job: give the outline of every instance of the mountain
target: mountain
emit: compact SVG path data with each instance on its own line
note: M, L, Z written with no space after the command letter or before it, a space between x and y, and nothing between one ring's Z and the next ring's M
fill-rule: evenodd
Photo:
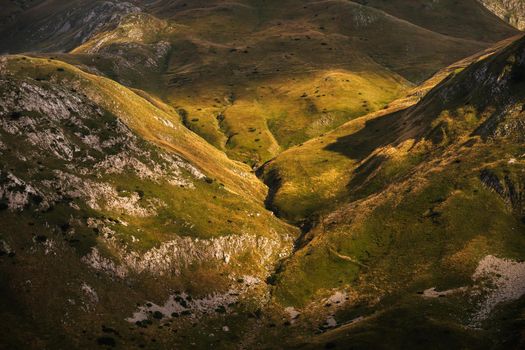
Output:
M525 54L525 39L522 38L493 55L470 58L466 67L458 67L418 102L404 100L385 111L351 121L331 133L284 152L264 167L263 175L271 189L270 205L281 216L298 223L305 222L307 231L299 241L292 257L282 265L273 280L275 287L274 296L279 303L304 310L303 317L323 323L319 310L325 308L325 328L336 327L320 336L306 347L316 348L324 344L350 344L358 350L373 345L379 348L417 348L422 345L434 348L520 348L523 344L521 320L525 290L523 172L523 121ZM351 300L350 305L339 307L334 301ZM378 340L386 334L390 341L378 346Z
M290 250L295 230L276 218L262 206L266 190L246 166L234 162L183 126L173 108L150 96L132 91L110 80L89 74L60 61L16 55L3 57L0 63L1 82L0 97L0 189L2 296L2 321L19 325L8 348L18 348L22 339L33 338L32 346L84 347L80 329L94 322L121 323L128 317L132 317L138 300L151 300L178 288L197 305L187 302L185 312L202 313L208 309L223 308L238 298L227 294L243 288L253 291L283 255ZM75 330L64 340L60 339L71 327ZM242 278L248 281L244 284L236 281Z
M186 126L232 158L256 167L288 148L331 130L349 120L380 109L443 67L517 33L474 1L433 3L398 0L387 5L383 2L315 1L242 1L234 3L222 1L191 2L181 1L136 1L132 2L47 0L27 4L28 8L15 11L0 33L5 38L0 45L0 52L51 51L70 52L57 57L72 64L88 66L92 72L106 76L128 86L145 90L163 99L178 110ZM468 17L458 15L466 12L473 13Z
M480 0L481 3L488 9L502 19L508 22L517 28L521 30L525 30L525 5L522 1L518 0Z
M502 27L499 21L476 0L471 0L457 1L453 0L423 1L399 0L395 1L373 0L362 0L356 2L382 10L391 15L429 30L452 37L488 42L495 41L508 36L508 27ZM479 30L487 25L495 27L490 31ZM468 16L464 15L468 12Z
M0 337L0 349L143 348L158 349L307 348L451 348L510 349L523 347L525 220L523 166L525 40L519 32L476 1L379 1L129 0L0 0L0 169L0 321L5 331Z

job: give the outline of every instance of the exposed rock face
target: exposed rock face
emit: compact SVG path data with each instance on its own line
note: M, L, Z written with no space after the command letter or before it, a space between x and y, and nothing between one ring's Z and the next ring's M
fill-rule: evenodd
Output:
M525 263L521 261L515 261L510 259L500 258L492 255L488 255L479 261L478 265L474 273L471 277L474 284L453 289L438 291L434 288L430 288L424 291L422 295L425 298L441 298L452 297L459 294L467 297L468 302L471 303L474 311L469 317L467 323L467 327L479 327L490 315L499 304L519 299L525 294Z
M425 112L433 109L442 112L450 110L451 105L456 106L463 104L464 109L474 108L479 115L481 121L472 131L472 135L480 136L484 141L499 142L503 141L520 143L525 140L525 126L523 122L525 111L523 104L523 85L525 81L525 42L523 37L506 48L498 55L473 64L463 71L457 79L446 80L438 86L419 103L406 111L405 115L414 118L436 118L437 114ZM458 122L460 117L456 116L453 121ZM434 135L429 136L434 139Z
M506 21L517 28L521 30L525 30L525 3L521 0L479 0L482 4L499 17Z
M518 214L521 215L525 214L525 183L523 178L520 178L513 180L510 174L505 174L502 180L493 172L487 169L483 169L480 175L481 181L489 188L498 194L505 202L508 206Z
M73 6L59 7L51 12L51 16L46 16L46 4L41 5L35 9L38 17L22 20L27 24L23 27L8 28L7 32L14 38L24 35L27 41L33 43L33 49L37 48L43 51L68 51L81 44L100 31L117 25L122 18L131 13L136 13L142 10L129 2L111 1L80 1ZM11 48L17 48L18 43L10 43L11 38L7 37L3 40L6 45L10 44ZM9 46L0 45L0 52L7 51Z
M519 299L525 294L525 263L507 259L503 259L490 255L483 258L480 262L472 278L482 285L477 289L480 290L479 295L485 296L479 306L479 310L474 316L472 321L474 325L487 318L497 305L501 303Z
M90 253L82 258L85 263L95 269L106 273L114 277L124 278L130 273L140 274L145 273L161 276L166 275L179 275L186 268L195 264L212 261L226 265L230 264L235 257L249 253L256 254L259 265L270 271L275 260L284 258L291 253L292 241L282 240L276 233L274 237L258 237L247 234L224 236L208 239L175 236L172 240L162 243L159 247L153 248L143 253L134 251L123 245L114 238L114 231L102 222L94 219L88 219L90 227L97 228L102 234L106 245L115 251L120 264L102 256L97 248L93 248Z
M29 79L20 83L7 77L0 82L7 89L0 91L0 139L10 139L4 144L11 144L13 138L29 146L27 150L0 151L0 155L12 157L14 161L29 163L45 157L59 163L63 169L55 169L50 172L43 170L37 178L35 173L23 176L14 174L6 169L0 169L0 199L6 202L10 210L21 210L31 202L37 203L40 209L46 209L65 198L83 200L93 209L103 208L124 211L131 215L142 217L153 215L156 209L163 206L161 201L151 201L145 206L139 204L139 193L132 193L128 196L120 196L115 188L108 183L97 179L103 175L111 175L131 172L140 179L146 179L154 182L167 181L171 184L190 188L194 186L191 179L203 179L204 175L175 155L164 153L148 145L131 132L122 122L101 109L82 94L54 84L40 83ZM91 127L94 120L113 132L109 135L104 129Z
M145 323L152 316L157 319L171 319L183 316L189 317L195 319L207 315L230 313L232 311L230 307L238 303L241 298L252 293L265 284L255 276L243 275L240 284L238 282L230 287L226 292L209 294L199 298L194 298L186 293L176 293L170 296L164 303L159 305L149 302L142 306L138 307L131 317L126 318L126 321L140 325ZM265 294L263 298L268 299L269 295Z

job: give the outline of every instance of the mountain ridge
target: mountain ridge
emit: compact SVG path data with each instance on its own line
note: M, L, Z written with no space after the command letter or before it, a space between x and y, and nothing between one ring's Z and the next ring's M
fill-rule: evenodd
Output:
M433 32L431 27L420 26L391 15L392 8L376 4L363 5L353 2L302 2L288 0L282 4L245 1L235 6L221 2L187 4L181 1L169 2L132 2L140 12L127 18L107 16L99 34L82 40L82 45L60 58L75 64L82 64L129 86L147 90L180 110L186 126L235 159L256 167L275 156L282 150L337 127L346 121L384 107L386 103L403 95L412 82L419 83L440 68L491 45L485 41L471 41L472 33L487 33L489 41L514 34L510 27L500 22L474 2L464 5L439 5L439 10L448 15L455 14L448 7L471 7L484 13L481 18L463 25L465 38L447 37L448 31ZM246 115L258 116L248 128L238 128L239 123L247 123ZM85 13L84 6L95 6L81 1L75 13ZM437 12L422 9L428 19L436 19ZM295 81L297 91L286 92L289 80ZM319 71L319 81L312 80L308 71ZM59 12L46 18L63 23ZM45 1L38 4L39 8L52 9L53 5ZM207 20L213 23L213 30L199 24ZM491 27L490 31L477 31L480 20L485 28ZM144 35L149 30L148 38L133 38L128 35ZM359 93L369 95L372 101L360 98ZM29 35L16 41L22 46ZM289 9L283 15L279 10L281 6ZM68 5L58 1L68 14ZM381 30L385 26L396 29L385 32ZM410 7L401 0L401 9ZM321 79L329 82L321 89ZM341 13L353 21L342 20ZM274 93L279 93L279 101L273 98ZM159 30L152 36L152 27ZM236 36L244 32L242 40ZM30 41L27 45L41 45ZM166 26L168 21L176 27ZM163 19L155 19L155 13ZM118 55L125 50L127 55Z

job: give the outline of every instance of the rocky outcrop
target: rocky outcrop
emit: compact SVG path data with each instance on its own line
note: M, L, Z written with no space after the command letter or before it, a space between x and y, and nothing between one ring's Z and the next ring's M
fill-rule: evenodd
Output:
M485 7L502 19L506 21L517 28L521 30L525 30L525 3L521 0L479 0Z
M8 26L0 29L3 39L0 45L0 52L21 52L29 50L54 51L68 51L85 42L98 32L114 27L128 14L140 12L140 8L129 2L113 1L84 1L70 2L61 6L45 4L52 1L45 1L35 9L30 9L20 15L16 22L24 25Z
M512 179L511 174L505 174L502 179L491 170L485 169L480 172L480 179L482 183L500 196L511 209L519 215L525 215L525 182L523 178Z
M142 217L154 215L157 209L165 206L161 201L154 199L143 201L140 192L122 196L113 185L99 178L103 176L130 173L140 179L158 183L165 181L175 186L194 188L193 181L206 178L200 171L174 154L164 152L140 139L126 125L96 105L81 93L63 86L30 80L16 81L6 76L0 82L5 89L0 92L0 142L0 158L5 160L4 165L20 162L26 164L37 163L37 168L30 174L16 174L9 170L0 168L0 200L11 210L21 210L33 203L42 211L67 198L71 201L79 198L94 210L106 209L122 211L134 216ZM44 158L56 165L54 169L47 169L41 165ZM15 139L27 147L9 149L6 145L12 145Z
M525 263L522 261L516 261L511 259L501 258L491 255L487 255L477 263L479 264L471 277L473 282L472 285L446 290L437 291L435 287L427 289L421 293L422 297L427 298L446 298L461 295L471 304L472 312L468 318L466 326L478 328L487 319L488 319L499 304L517 300L525 294Z
M95 269L105 272L110 275L122 278L131 273L147 273L155 275L178 275L189 266L209 261L213 261L227 265L235 262L236 257L249 253L256 255L259 264L269 270L275 260L285 257L291 253L292 241L284 242L277 236L271 238L254 236L245 234L240 235L223 236L209 239L197 239L189 237L177 237L143 253L129 250L108 236L107 244L117 251L118 259L121 263L117 263L112 260L102 256L98 249L93 248L91 252L83 258L83 261Z

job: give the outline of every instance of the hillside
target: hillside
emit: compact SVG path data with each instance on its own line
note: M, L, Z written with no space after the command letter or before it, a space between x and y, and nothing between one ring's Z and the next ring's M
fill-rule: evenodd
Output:
M293 0L274 2L244 1L233 3L222 1L191 2L181 1L136 1L132 2L84 1L71 2L46 0L29 5L15 13L0 34L7 39L0 44L0 52L48 51L70 51L59 58L132 87L148 91L177 109L185 125L232 158L257 167L286 149L331 130L349 120L378 110L445 66L512 35L516 32L474 1L445 3L429 7L399 0L388 6L381 2L368 2L364 5L349 1L308 2ZM474 14L460 20L457 15L468 10Z
M303 310L307 319L315 319L323 302L330 306L326 314L336 328L319 337L321 342L350 344L358 349L374 344L385 331L394 338L385 348L432 346L440 339L443 348L498 348L509 342L509 348L519 348L524 338L513 331L520 328L520 318L524 310L521 296L525 294L524 239L525 226L523 200L523 123L525 42L523 38L496 54L480 60L476 58L465 68L459 68L411 107L393 106L392 110L353 120L331 133L285 152L265 167L264 175L273 193L269 200L279 214L298 223L318 216L316 222L308 221L306 228L312 226L299 242L297 251L280 269L274 280L276 302ZM340 307L329 301L335 294L349 298L348 306Z
M395 1L373 0L364 0L355 2L383 10L389 14L429 30L452 37L489 42L497 41L508 36L509 28L501 25L497 18L479 4L479 0L467 0L457 1L453 0L425 1L401 0ZM488 31L479 30L487 25L493 27L494 30Z
M348 190L346 184L350 182L354 176L354 170L362 165L376 148L386 146L395 135L389 127L369 129L369 134L359 133L365 137L352 139L350 143L338 143L338 140L347 140L346 136L362 129L368 123L378 123L377 118L392 115L415 105L438 84L449 77L461 71L470 65L493 54L516 40L518 36L503 41L484 51L477 53L441 70L428 80L410 91L404 98L393 101L384 109L347 123L327 134L286 151L259 169L260 175L271 188L270 195L267 199L267 203L273 211L295 224L308 227L323 213L340 205L339 198L347 196ZM342 145L338 148L356 149L356 156L348 157L340 152L336 152L326 145ZM385 179L384 183L389 183L390 179Z
M0 214L2 225L0 232L1 264L3 293L1 312L3 322L18 324L8 348L20 348L22 339L32 338L32 348L43 346L80 347L95 336L101 324L119 324L132 315L137 301L167 298L176 289L183 290L190 300L217 298L208 306L181 301L181 311L198 314L225 307L237 299L227 293L245 288L257 295L259 282L265 279L275 263L290 251L294 230L274 217L262 205L265 189L247 167L233 162L184 127L173 110L155 99L143 97L112 81L85 73L62 62L18 56L5 56L0 62L1 85L0 92ZM83 327L91 328L90 335L82 336L79 330ZM246 277L247 285L235 281ZM69 334L66 341L59 340L63 334ZM70 319L64 320L64 306Z
M139 12L140 8L128 2L94 0L96 1L78 0L74 1L54 0L1 0L0 7L8 10L1 14L0 30L3 39L0 45L0 52L15 53L27 51L69 51L89 38L96 33L110 28L118 24L127 14Z
M525 347L525 176L525 37L477 0L394 0L390 1L208 0L0 0L0 255L0 305L0 349L320 349L519 349Z

